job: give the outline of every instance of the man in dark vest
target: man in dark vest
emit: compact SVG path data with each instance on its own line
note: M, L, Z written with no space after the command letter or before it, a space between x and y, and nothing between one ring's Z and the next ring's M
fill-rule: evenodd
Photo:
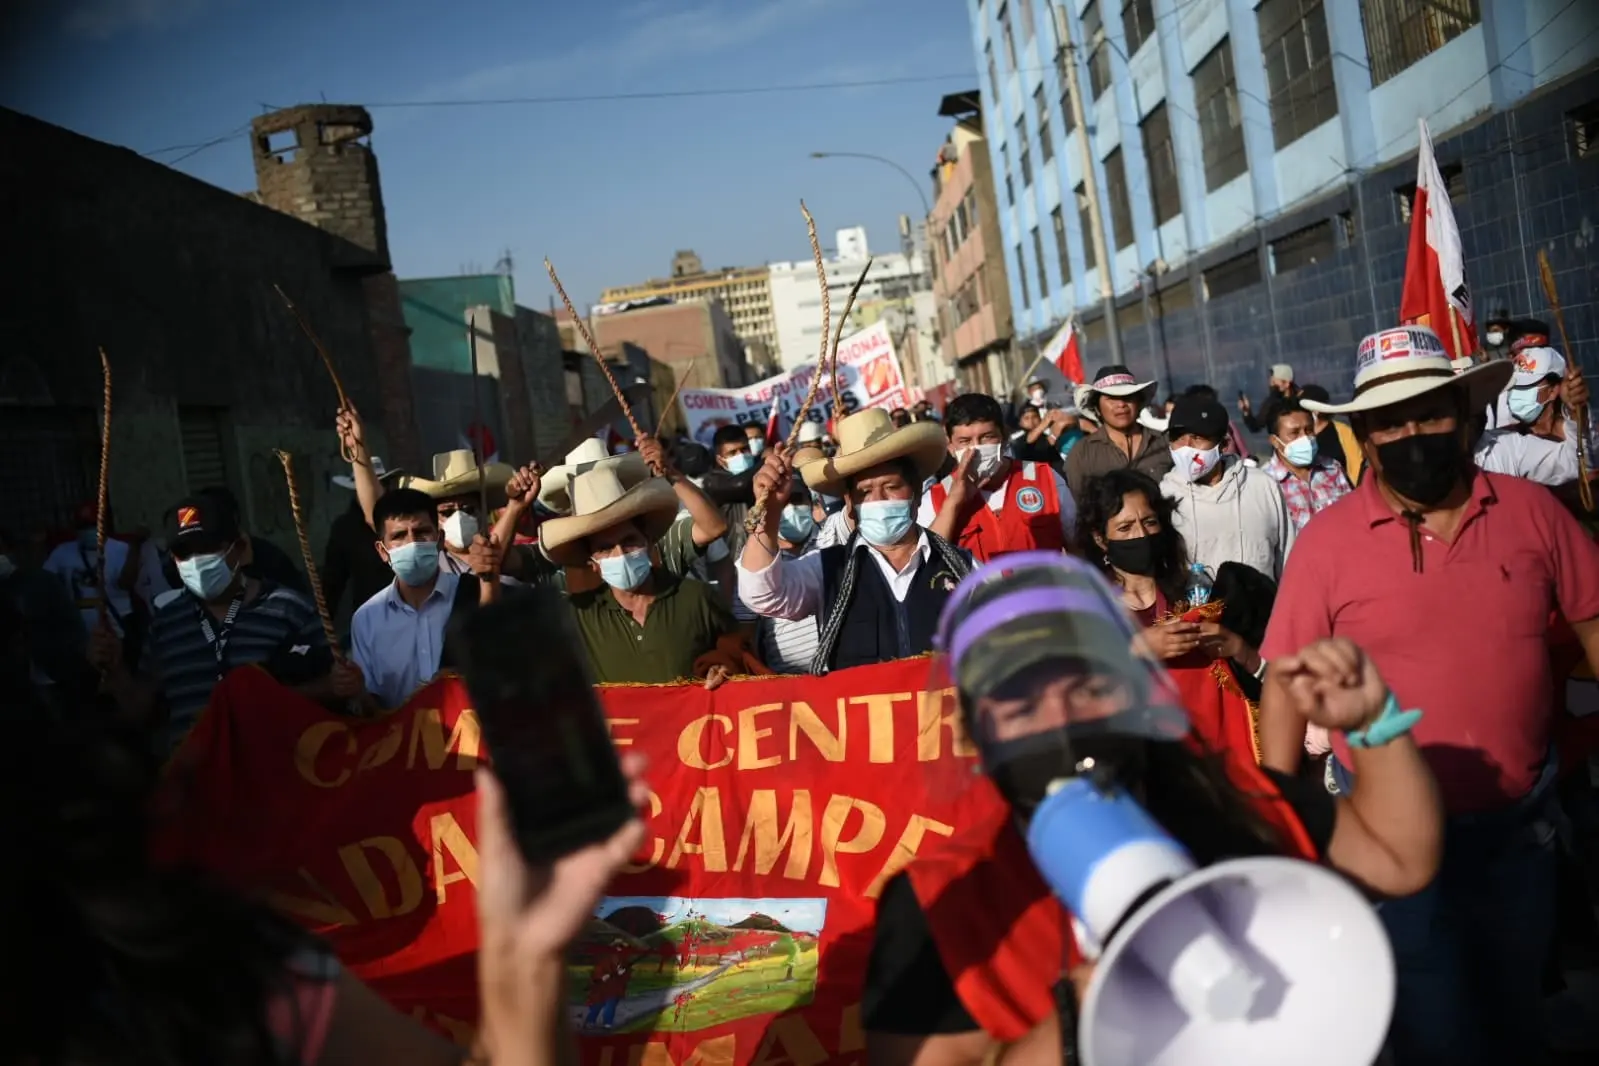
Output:
M755 481L755 497L766 499L765 524L749 536L738 563L738 590L744 604L761 616L790 620L816 615L820 622L819 647L810 669L817 674L929 652L942 604L970 568L969 556L915 522L921 487L943 462L947 451L943 430L935 421L896 426L887 412L868 408L838 422L838 452L830 457L812 458L799 469L806 484L817 493L850 498L857 524L848 542L793 559L780 557L778 526L791 490L791 457L770 448Z

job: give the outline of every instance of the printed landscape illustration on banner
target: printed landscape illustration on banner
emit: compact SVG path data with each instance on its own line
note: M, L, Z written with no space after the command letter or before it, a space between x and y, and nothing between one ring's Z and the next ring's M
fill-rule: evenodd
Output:
M692 1031L745 1018L779 1013L809 1004L815 992L818 967L818 943L827 912L826 898L747 899L743 898L605 897L569 954L570 1021L578 1032Z

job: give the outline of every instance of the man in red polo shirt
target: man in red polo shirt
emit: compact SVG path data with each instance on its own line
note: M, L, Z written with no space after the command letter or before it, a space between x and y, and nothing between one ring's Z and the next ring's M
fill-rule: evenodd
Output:
M1002 409L995 399L985 394L967 393L952 400L943 418L951 452L958 464L952 474L933 484L920 503L918 523L972 553L978 564L1008 552L1069 547L1076 523L1076 505L1064 479L1046 463L1011 460L1005 453L1007 439Z
M1438 780L1448 819L1443 867L1433 885L1418 895L1380 904L1399 968L1398 998L1390 1037L1396 1064L1541 1063L1540 977L1553 934L1555 883L1551 742L1553 680L1546 645L1551 611L1570 618L1591 663L1599 662L1599 549L1547 490L1526 480L1479 471L1470 461L1469 422L1504 386L1513 368L1507 360L1479 365L1456 376L1439 338L1422 327L1402 327L1367 337L1359 347L1353 401L1340 405L1303 402L1308 409L1348 415L1372 476L1306 526L1290 556L1261 652L1269 660L1326 637L1348 637L1368 651L1402 706L1426 712L1414 735ZM1265 765L1285 773L1297 768L1306 728L1268 683L1262 700L1261 741ZM1329 777L1347 782L1348 748L1338 737Z

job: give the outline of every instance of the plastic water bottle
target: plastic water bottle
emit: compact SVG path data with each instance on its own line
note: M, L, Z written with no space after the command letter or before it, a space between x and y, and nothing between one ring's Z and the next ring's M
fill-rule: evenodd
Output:
M1212 587L1212 582L1203 563L1194 562L1190 567L1188 602L1190 608L1200 607L1208 603L1211 597Z

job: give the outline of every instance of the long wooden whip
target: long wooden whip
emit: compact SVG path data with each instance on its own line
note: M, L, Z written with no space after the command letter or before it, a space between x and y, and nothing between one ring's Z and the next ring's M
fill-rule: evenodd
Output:
M677 402L683 389L695 371L697 364L697 357L692 359L684 374L678 381L673 393L667 403L663 408L657 423L656 435L658 436L661 427L669 416L673 407Z
M1579 497L1584 510L1590 514L1594 512L1595 504L1592 486L1589 479L1589 461L1587 450L1589 427L1589 412L1587 404L1574 406L1572 413L1577 424L1578 482ZM1546 251L1540 248L1537 255L1541 283L1554 316L1561 341L1563 353L1571 366L1578 366L1576 356L1571 347L1564 322L1563 314L1553 273Z
M321 625L330 649L335 659L342 664L346 661L339 645L308 536L291 455L283 450L275 448L274 453L282 465L286 480L291 510L300 549Z
M633 432L636 440L645 436L634 415L625 397L584 320L577 313L561 282L551 261L547 257L544 261L549 276L566 309L587 346L593 358L597 362Z
M280 286L274 283L273 287L297 322L301 330L312 344L324 365L335 388L341 413L346 411L355 413L356 409L346 393L340 377L328 352L318 336L293 301ZM341 458L347 463L355 463L357 460L350 446L341 438L340 444Z
M109 592L106 586L106 561L107 519L109 508L109 458L111 438L112 392L112 374L108 358L103 348L98 348L103 380L103 406L101 436L101 447L98 477L96 520L97 558L97 581L99 590L98 621L104 628L109 614Z

